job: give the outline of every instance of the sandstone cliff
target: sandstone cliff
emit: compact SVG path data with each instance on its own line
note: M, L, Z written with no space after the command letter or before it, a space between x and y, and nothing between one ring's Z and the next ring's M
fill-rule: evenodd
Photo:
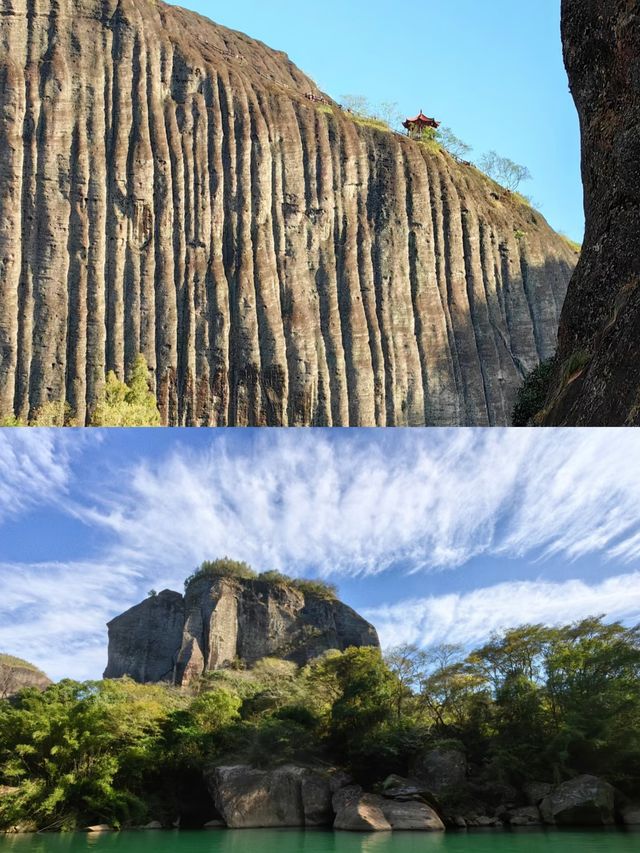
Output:
M582 168L585 196L586 231L582 255L570 286L561 319L557 368L547 406L545 421L550 425L640 425L640 250L637 237L640 232L640 142L637 134L640 123L640 17L637 3L632 0L562 0L562 26L565 61L580 119L582 136Z
M0 699L9 698L23 689L32 687L42 691L47 688L52 682L42 671L27 661L5 654L0 654Z
M142 683L164 681L182 685L210 670L222 668L238 660L250 665L265 657L277 657L303 664L330 649L343 650L352 646L378 646L378 638L374 628L354 611L338 600L304 592L289 585L259 580L245 580L223 577L201 577L190 583L184 596L168 590L147 599L108 623L109 639L108 662L104 678L117 678L127 675Z
M576 256L539 215L509 196L475 170L398 135L361 125L334 105L313 103L304 96L316 86L281 53L176 7L151 0L0 0L0 359L0 411L24 417L50 399L66 399L83 422L108 368L122 376L140 351L153 369L163 420L172 424L241 425L347 425L506 424L523 374L555 351L558 317Z

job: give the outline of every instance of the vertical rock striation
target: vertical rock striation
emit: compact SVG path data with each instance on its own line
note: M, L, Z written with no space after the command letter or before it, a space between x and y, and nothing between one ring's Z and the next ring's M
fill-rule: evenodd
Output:
M179 685L187 684L206 672L241 662L250 666L266 657L282 658L302 665L332 649L342 651L350 647L379 646L376 630L352 609L336 599L302 591L289 584L259 580L242 580L225 577L201 577L189 583L185 595L166 590L145 600L108 623L109 637L108 664L104 674L105 679L129 676L142 683L165 681Z
M582 139L582 169L585 197L586 231L582 254L570 286L561 319L557 368L544 417L547 425L604 426L640 425L640 250L638 244L640 226L640 18L636 0L562 0L562 25L565 62L580 119Z
M49 400L65 399L84 422L108 368L123 377L139 351L152 367L164 423L198 425L407 425L506 424L523 374L555 351L558 317L576 257L540 216L503 192L474 169L398 135L361 125L337 107L304 98L316 86L281 53L186 11L151 0L0 0L0 351L0 411L24 417Z

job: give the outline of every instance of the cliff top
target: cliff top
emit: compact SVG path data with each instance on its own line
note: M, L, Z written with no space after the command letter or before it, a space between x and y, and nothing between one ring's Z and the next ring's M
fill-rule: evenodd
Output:
M245 562L237 561L226 557L211 561L205 561L184 581L185 591L195 582L204 578L224 578L247 581L257 581L289 588L296 589L303 593L327 599L337 599L338 591L336 586L321 580L315 579L295 578L280 572L271 570L258 573Z
M12 668L27 670L46 677L45 673L33 664L21 658L7 654L0 653L0 666L4 666Z

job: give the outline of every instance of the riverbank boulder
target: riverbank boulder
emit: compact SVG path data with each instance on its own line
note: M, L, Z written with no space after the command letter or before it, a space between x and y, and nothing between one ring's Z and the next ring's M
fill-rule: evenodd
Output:
M217 810L228 827L236 828L283 827L312 827L330 825L333 819L332 802L332 780L329 774L294 765L287 765L271 770L262 770L245 765L215 767L207 775L207 782Z
M554 825L571 826L607 826L615 823L615 790L610 784L597 777L589 775L583 775L559 784L540 804L540 811L545 823Z
M377 831L392 830L391 824L385 816L381 806L384 799L376 795L364 793L360 786L350 785L338 791L333 797L333 808L335 812L334 829L352 831Z
M334 829L353 831L380 831L389 830L440 831L444 830L444 824L434 809L427 804L414 799L401 800L364 792L360 786L350 785L334 794L332 804L335 812Z
M502 817L510 826L517 827L537 826L543 823L539 809L535 806L527 806L509 810Z
M640 826L640 803L631 803L633 804L628 804L623 807L620 812L620 816L623 824L627 826Z

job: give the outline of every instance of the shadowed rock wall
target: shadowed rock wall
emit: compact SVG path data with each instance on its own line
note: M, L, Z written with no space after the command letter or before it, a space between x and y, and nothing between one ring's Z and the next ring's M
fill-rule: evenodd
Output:
M570 286L561 320L558 365L547 404L545 421L549 425L604 426L640 425L640 189L640 12L637 0L562 0L562 26L565 62L580 119L582 138L582 171L585 194L586 231L582 254Z
M376 630L352 609L336 599L328 599L284 585L260 580L241 580L203 577L190 583L184 597L178 593L166 590L145 600L114 619L108 624L109 636L108 663L104 678L117 678L127 675L142 683L164 681L182 685L200 677L203 673L233 664L239 660L251 666L264 657L282 658L301 665L331 649L344 650L352 646L379 646Z
M108 368L123 376L139 351L144 353L153 371L165 423L216 425L391 425L506 424L523 374L555 351L558 318L576 256L542 218L471 168L398 135L363 126L338 109L303 97L316 86L281 53L183 10L150 0L0 0L0 361L0 411L25 416L49 400L66 399L83 422Z

